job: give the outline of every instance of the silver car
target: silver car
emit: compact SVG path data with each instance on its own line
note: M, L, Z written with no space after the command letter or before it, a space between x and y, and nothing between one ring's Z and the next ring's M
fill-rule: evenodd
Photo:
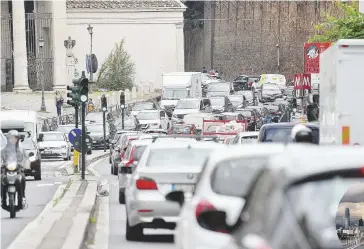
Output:
M137 166L138 162L140 159L144 151L147 146L148 145L152 143L152 139L138 139L140 140L135 140L131 141L127 148L123 159L120 163L119 166L120 168L129 167L133 167ZM119 203L121 204L125 204L125 187L127 180L130 175L126 174L125 170L121 171L122 170L118 170L119 192Z
M143 238L143 228L155 228L174 229L179 218L180 209L178 203L172 203L166 200L165 196L169 193L175 190L181 190L187 193L193 193L196 182L206 160L212 150L224 145L216 143L206 143L202 142L198 143L194 142L190 143L183 142L167 143L151 143L145 150L136 168L127 182L125 193L125 201L127 218L126 227L126 240L138 241Z

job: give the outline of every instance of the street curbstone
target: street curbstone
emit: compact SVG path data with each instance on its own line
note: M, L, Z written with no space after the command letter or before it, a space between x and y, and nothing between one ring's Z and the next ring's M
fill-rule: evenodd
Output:
M110 155L108 154L110 153L106 152L104 154L96 156L92 158L88 159L86 157L86 171L88 167L88 166L93 163L101 159L105 158ZM66 175L71 176L71 175L75 175L74 170L73 163L69 163L71 164L67 164L64 168L64 171Z

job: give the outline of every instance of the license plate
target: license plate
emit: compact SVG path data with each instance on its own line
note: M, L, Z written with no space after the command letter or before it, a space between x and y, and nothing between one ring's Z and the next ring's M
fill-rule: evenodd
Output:
M189 192L193 192L195 188L195 185L189 184L172 184L172 191L178 191Z
M92 141L94 144L98 142L96 141Z
M45 154L52 154L52 151L44 151Z
M17 192L16 191L16 187L14 186L9 186L8 188L8 192L13 193Z

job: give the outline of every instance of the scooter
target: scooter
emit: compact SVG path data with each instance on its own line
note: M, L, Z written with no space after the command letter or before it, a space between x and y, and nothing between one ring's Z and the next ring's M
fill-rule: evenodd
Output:
M3 170L2 184L2 188L6 188L7 198L7 202L2 208L10 213L10 218L16 218L16 213L23 209L22 202L22 198L19 192L21 188L21 176L19 173L19 166L16 161L8 161L10 162L5 162L5 164L2 170ZM34 153L33 155L32 151L29 155L29 161L31 162L35 161Z

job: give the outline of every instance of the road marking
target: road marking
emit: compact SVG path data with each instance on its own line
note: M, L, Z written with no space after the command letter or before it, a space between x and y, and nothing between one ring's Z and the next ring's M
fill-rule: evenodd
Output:
M43 184L37 184L37 187L50 186L56 185L53 183L45 183Z
M55 182L53 183L57 185L62 184L62 182Z

